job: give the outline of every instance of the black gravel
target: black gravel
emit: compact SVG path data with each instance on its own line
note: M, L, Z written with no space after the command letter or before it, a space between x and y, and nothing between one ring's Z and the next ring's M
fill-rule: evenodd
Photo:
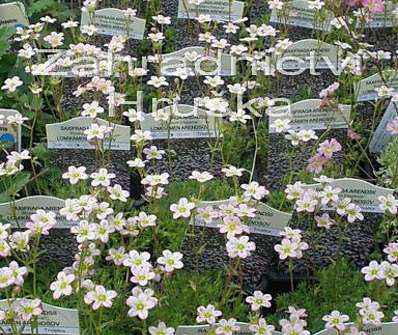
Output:
M375 213L363 213L365 217L363 221L357 221L353 223L347 223L344 228L332 227L328 230L317 227L315 221L307 218L299 218L295 214L292 220L291 227L303 230L303 239L309 244L310 248L303 252L303 258L294 261L295 269L294 271L298 273L304 273L317 271L329 265L340 257L343 257L350 261L355 268L359 269L368 264L370 255L374 249L374 235L383 215ZM279 260L277 253L275 255L272 267L278 269L278 272L287 273L287 262ZM313 233L310 225L314 224ZM345 236L340 241L339 236Z
M170 174L170 180L175 181L180 180L187 180L192 171L196 170L202 172L207 171L211 173L215 176L220 176L221 174L222 162L219 153L212 153L211 149L209 145L210 143L208 139L175 139L171 140L158 140L152 141L152 144L166 151L166 153L172 153L173 156L168 159L167 157L155 163L150 169L150 171L167 172Z
M225 270L231 266L231 261L226 250L226 241L224 235L220 233L215 228L195 227L195 237L187 237L184 241L181 251L184 255L184 268L197 271L214 270ZM263 273L272 267L273 249L273 245L280 239L275 237L256 234L250 234L250 240L256 243L256 249L249 258L243 259L241 263L242 271L243 286L247 292L251 292L257 288L261 281Z

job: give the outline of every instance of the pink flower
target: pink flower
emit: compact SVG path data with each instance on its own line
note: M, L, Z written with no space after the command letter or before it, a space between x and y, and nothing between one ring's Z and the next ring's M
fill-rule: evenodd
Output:
M320 155L318 154L313 157L310 158L308 162L307 168L306 168L308 172L314 173L318 174L322 172L324 164L326 164L328 161L329 160L322 155Z
M361 1L362 0L345 0L345 4L350 7L354 7L360 5Z
M325 140L324 142L320 143L318 150L317 150L319 154L324 156L325 158L330 159L332 158L333 154L339 151L341 151L342 148L340 144L336 139L332 138L329 142L329 140Z
M398 135L398 117L396 117L393 119L387 124L386 129L391 135Z
M380 13L384 12L384 4L383 0L361 0L361 4L368 9L370 13Z
M338 82L334 82L334 83L330 85L330 86L325 89L321 91L319 95L321 99L326 98L333 96L336 91L339 87L339 83Z
M352 139L353 140L357 140L357 141L361 139L362 137L361 135L356 132L351 128L348 128L347 130L347 134L348 138Z

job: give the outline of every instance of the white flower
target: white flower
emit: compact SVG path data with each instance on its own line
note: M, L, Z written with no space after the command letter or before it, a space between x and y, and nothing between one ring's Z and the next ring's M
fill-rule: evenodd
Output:
M112 131L112 127L108 127L104 125L101 125L101 126L95 123L93 124L91 124L90 128L86 129L84 132L85 135L87 135L87 139L88 141L95 140L103 140L106 134L111 132Z
M123 112L123 115L127 117L128 117L129 121L133 123L137 121L142 121L145 119L143 113L134 109L129 109L127 112Z
M283 238L281 244L276 244L274 247L275 251L277 251L281 260L283 260L289 257L293 258L297 257L297 251L298 245L297 243L286 238Z
M383 252L387 254L388 256L387 255L388 260L392 263L398 262L398 242L390 242L387 246L387 247L383 249Z
M237 168L231 165L230 166L223 168L222 167L222 172L224 173L226 177L241 177L243 174L244 169L242 168Z
M216 322L216 319L222 315L222 312L216 309L213 305L209 304L207 307L201 306L197 308L197 314L196 321L197 323L201 323L206 322L212 325Z
M132 283L137 284L141 286L145 286L148 285L149 281L150 281L155 278L155 273L153 272L151 267L142 267L138 268L133 268L132 271L133 276L129 279Z
M151 134L150 131L143 131L139 129L138 128L132 136L131 135L131 140L137 143L141 143L147 141L149 141L153 139Z
M244 124L245 124L248 122L246 121L251 119L251 116L247 114L246 113L243 109L240 109L236 112L231 112L229 119L232 122L240 122Z
M195 208L195 204L191 202L189 202L187 198L181 198L178 203L179 204L174 204L170 205L170 210L175 213L173 213L173 218L176 219L181 218L179 217L188 218L191 214L191 210Z
M281 10L283 9L283 1L279 0L268 0L268 4L270 8L270 9L274 9Z
M50 32L52 33L50 34L45 37L44 36L44 41L45 41L50 44L52 48L56 48L63 45L64 35L63 33Z
M224 84L224 80L219 76L209 77L211 76L206 76L206 80L205 78L204 83L214 88L215 88Z
M94 34L97 30L97 28L93 25L84 25L80 27L81 33L90 36L94 35Z
M6 288L14 284L14 280L11 269L7 267L4 267L0 268L0 289Z
M152 42L156 43L160 42L165 39L165 37L163 33L162 32L158 32L156 33L148 33L148 40L149 38Z
M85 220L81 220L77 226L75 226L71 227L71 233L77 235L76 238L77 242L80 243L90 240L94 240L95 238L96 225Z
M114 248L110 248L108 251L108 255L105 259L109 261L112 261L115 265L119 266L123 265L123 262L125 258L125 249L124 247L120 247L116 249Z
M104 112L104 108L103 108L99 105L98 101L93 101L91 104L87 103L86 102L83 106L83 110L81 114L83 116L88 116L92 118L96 118L98 116L96 115Z
M219 335L230 335L234 334L240 330L240 328L237 324L236 326L236 319L232 318L231 318L227 320L223 319L220 320L216 329L216 334Z
M253 296L250 296L246 298L246 302L250 304L251 306L252 311L258 311L261 307L265 307L267 308L271 307L271 302L272 298L270 294L264 294L260 291L254 291Z
M40 20L41 21L47 23L55 23L57 20L56 19L49 16L43 16L45 17L41 17Z
M379 202L380 200L380 206L379 204L380 209L384 211L388 211L392 214L397 214L398 202L398 201L392 194L388 194L387 197L381 196L378 197Z
M329 214L325 213L321 216L315 216L315 221L316 219L317 225L318 227L322 227L328 229L333 225L336 224L336 221L331 218L330 218Z
M380 325L383 317L384 317L384 315L380 310L379 312L380 306L381 305L377 302L373 302L370 298L366 297L364 297L362 302L356 304L356 307L360 308L359 309L359 313L362 318L362 321L365 325L368 324Z
M288 119L276 119L270 126L271 128L276 130L274 131L277 133L281 133L286 131L290 129L290 127L291 127L289 123L292 122Z
M189 175L189 179L196 180L201 183L204 183L212 179L213 179L213 177L210 173L205 171L205 172L200 173L199 171L193 171L191 175L190 177Z
M159 24L163 25L167 25L171 24L171 21L170 17L166 17L162 15L158 15L156 16L152 16L152 19L158 23Z
M127 165L132 168L144 168L145 166L145 161L143 161L143 160L139 158L134 158L136 159L127 161Z
M156 226L156 219L157 219L155 215L149 215L144 212L140 212L138 216L135 217L137 223L140 227L144 228L154 226Z
M69 166L68 168L68 172L65 172L62 176L63 179L69 179L70 184L75 185L73 184L77 184L80 180L84 180L88 178L88 176L85 172L86 170L87 169L83 166L77 168L74 166Z
M86 293L84 297L84 302L88 305L92 305L93 310L96 310L102 307L110 308L112 305L112 301L117 295L116 291L112 290L107 290L101 285L96 285L94 289Z
M361 270L362 273L365 274L365 280L368 281L372 281L375 279L382 280L384 277L381 266L379 264L377 261L371 261L369 264L369 266L363 267Z
M303 193L304 193L303 184L300 182L296 182L295 184L291 185L292 184L287 185L285 192L287 195L287 199L290 200L295 200L302 197Z
M252 253L250 252L255 250L255 243L249 241L249 237L247 236L240 236L239 238L233 237L229 238L227 243L226 246L229 258L233 258L237 257L242 258L247 258Z
M129 317L133 317L137 316L143 320L148 317L148 311L156 306L158 300L153 296L154 292L150 289L145 289L144 291L139 287L134 287L132 291L132 295L127 299L126 303L130 308L128 312Z
M284 230L279 233L282 237L292 240L297 242L301 240L302 236L301 231L300 229L293 229L289 227L285 227Z
M339 194L342 190L339 188L334 188L330 186L326 186L319 194L319 195L322 199L321 198L321 202L323 205L327 205L330 202L337 202L339 198Z
M166 185L170 182L168 182L169 174L167 173L163 173L160 175L147 175L143 180L142 178L141 182L143 185L156 186L160 184L162 185Z
M125 10L123 10L124 15L128 18L132 19L133 18L137 15L137 11L136 9L128 8Z
M169 250L165 250L161 253L164 255L157 259L158 264L160 264L164 266L164 271L167 272L171 272L175 270L173 269L181 269L183 266L183 262L182 264L181 260L183 256L180 252L174 252L174 253Z
M35 234L39 234L48 235L48 231L56 225L56 215L55 213L51 211L47 212L43 210L37 210L36 213L32 214L30 217L31 221L27 222L26 227L31 232Z
M325 327L328 329L336 329L339 331L344 331L346 327L344 323L348 321L349 317L346 315L342 314L338 311L334 310L328 315L326 315L321 319L326 322Z
M309 212L311 213L315 211L315 207L317 206L318 202L317 200L313 198L310 194L306 193L304 193L301 198L296 201L296 211L299 212L306 211L304 212Z
M361 222L364 218L365 217L361 214L361 210L359 206L355 204L351 203L346 207L345 211L347 215L347 218L348 222L352 223L353 222L357 219L361 220Z
M123 265L131 268L132 270L138 268L147 267L151 268L153 266L148 262L150 259L150 254L147 252L141 252L141 253L135 250L133 250L129 252L129 253L125 258L123 262Z
M108 187L110 184L110 179L114 178L117 176L113 173L108 173L108 170L104 168L100 168L98 172L95 172L90 175L90 177L94 180L92 180L91 184L93 187L100 186Z
M386 261L383 261L380 265L382 272L383 279L385 279L387 286L392 286L395 284L396 280L397 277L398 279L398 265L396 264L392 264Z
M159 321L157 327L151 326L148 329L150 334L153 335L174 335L175 329L171 327L167 327L165 323L161 321Z
M26 321L30 321L34 317L40 316L42 312L41 301L40 299L26 300L28 299L23 299L21 300L20 300L15 308L15 310L17 314L22 320Z
M227 86L230 93L234 94L241 95L246 91L246 87L238 83L235 83L237 84Z
M159 160L162 159L162 158L165 153L165 151L163 150L159 150L156 146L152 146L149 148L145 148L143 151L143 152L148 160L153 159Z
M14 76L14 77L6 79L3 86L0 88L3 90L5 90L12 93L16 91L17 87L21 86L23 83L18 76Z
M162 86L167 86L169 85L165 77L161 76L159 77L155 76L151 76L151 79L146 83L149 85L151 85L157 88L160 88Z
M63 295L67 296L71 295L73 290L72 289L71 283L75 280L75 275L71 274L68 274L64 272L59 272L57 276L57 280L51 283L50 288L51 291L54 291L53 296L54 299L58 299Z
M308 8L310 9L321 10L325 3L323 1L317 0L308 0Z
M394 313L394 317L392 319L393 322L398 322L398 310L395 310Z
M62 23L61 24L64 29L73 28L78 27L79 23L76 21L69 20L69 21Z
M250 331L254 332L254 335L273 335L274 333L275 327L272 325L268 325L266 321L263 317L260 317L256 323L249 326Z
M236 235L242 234L244 231L248 233L249 233L249 229L247 225L242 224L242 223L239 217L238 217L230 215L223 217L222 221L218 226L220 229L220 233L227 233L227 237L228 239L233 237Z
M127 198L129 197L129 192L122 189L122 188L119 184L115 184L117 185L107 187L107 192L108 190L111 199L114 200L118 200L123 202L127 202Z
M24 266L20 267L18 263L15 261L11 261L8 268L11 270L11 276L13 279L13 283L18 286L22 287L24 283L24 274L25 276L28 272L28 269Z
M244 195L246 197L251 197L255 199L256 200L260 200L265 196L269 194L269 192L264 186L260 186L258 182L253 181L249 184L243 184L242 183L241 188L245 190Z

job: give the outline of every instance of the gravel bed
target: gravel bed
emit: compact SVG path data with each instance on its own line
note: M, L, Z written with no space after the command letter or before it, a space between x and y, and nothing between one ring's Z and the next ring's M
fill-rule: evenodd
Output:
M78 244L76 240L75 235L71 234L69 229L53 229L48 236L43 236L42 238L40 247L43 252L40 261L43 265L49 262L54 262L58 263L64 267L71 266L74 261L74 256L78 250Z
M300 219L295 215L292 220L291 227L302 229L304 233L304 240L309 244L310 248L303 252L303 258L299 260L294 261L296 273L306 273L308 269L315 270L319 270L329 265L339 257L344 257L350 261L355 268L359 269L368 264L370 255L374 249L374 235L379 223L383 217L382 214L372 213L364 213L364 220L347 224L344 235L346 239L342 241L341 247L339 248L339 230L336 226L328 230L316 227L312 236L310 225L308 219ZM279 261L277 253L275 253L272 267L283 273L287 273L287 263Z
M316 148L312 147L315 140L304 146L293 147L294 149L291 160L291 166L288 152L291 147L290 141L284 138L285 134L269 134L268 157L267 165L257 167L259 177L270 190L283 190L285 186L283 179L288 173L290 168L293 171L297 172L305 168L310 157L315 154ZM324 139L336 138L341 143L344 139L346 135L346 129L332 129ZM344 155L340 154L339 155L335 155L336 159L341 161ZM316 131L319 138L323 133L323 130Z
M95 150L67 149L50 149L50 158L53 165L58 167L63 172L67 171L68 167L73 165L77 167L80 166L85 166L87 169L87 173L95 172L98 167L96 165ZM131 152L127 151L110 151L106 152L111 156L110 161L111 162L107 167L108 171L116 174L116 178L112 179L112 184L120 184L124 190L130 190L130 176L129 169L126 163L131 157Z
M172 151L174 154L169 163L167 156L152 166L150 170L164 172L169 172L171 181L183 180L187 180L192 171L196 170L201 172L206 171L210 172L215 176L220 176L221 174L222 162L220 156L216 153L213 158L208 139L175 139L171 140L156 140L151 143L167 152Z
M197 270L201 271L210 270L225 270L231 262L225 247L226 242L224 235L220 233L215 228L197 227L195 230L195 237L187 237L184 241L181 251L184 255L184 268L191 270ZM251 292L257 288L260 283L263 273L266 273L272 266L273 245L278 241L278 238L255 234L251 234L250 239L256 243L256 249L250 257L242 260L242 266L243 284L244 288L247 292ZM202 254L198 256L197 250L201 247L203 251Z

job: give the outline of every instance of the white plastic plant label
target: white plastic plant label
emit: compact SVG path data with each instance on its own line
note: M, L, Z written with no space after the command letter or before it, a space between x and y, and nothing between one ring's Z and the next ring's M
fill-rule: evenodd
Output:
M57 223L55 228L70 228L72 223L68 221L62 216L59 214L59 210L65 206L65 200L51 196L44 196L39 195L27 197L11 202L0 204L0 216L7 221L11 223L13 228L23 228L30 219L30 216L40 209L56 213L56 217Z
M162 60L160 65L161 69L161 74L164 76L177 76L177 69L186 68L189 72L189 76L199 75L200 76L211 76L215 75L224 76L230 76L235 74L235 68L236 62L234 57L220 51L216 53L207 54L204 47L196 46L193 46L185 48L173 52L162 55Z
M271 15L270 22L295 26L313 29L328 32L331 30L331 22L334 16L329 12L325 12L327 15L323 14L324 18L322 21L317 16L317 10L310 8L308 2L304 0L293 0L284 2L285 9L281 10L273 9ZM287 13L282 16L282 12Z
M87 137L84 133L85 130L89 129L92 123L92 119L88 117L77 117L64 122L51 124L46 124L47 138L47 144L49 149L95 149L95 145L88 142ZM113 128L111 135L106 137L104 141L104 148L117 151L130 150L130 127L128 126L118 125L101 119L97 119L97 123L100 125L108 126Z
M377 73L356 83L355 88L354 86L356 98L358 102L375 100L378 96L376 90L384 86L398 90L398 76L396 72L391 70L385 70L381 78L380 73Z
M190 19L194 19L201 15L210 15L211 18L216 21L235 21L240 19L243 17L244 7L244 1L216 0L206 0L198 6L194 4L190 4L188 0L179 0L178 5L178 18Z
M57 334L68 335L80 335L79 314L78 309L71 309L63 308L44 303L42 303L42 313L38 318L38 335L53 335ZM32 330L29 322L27 322L21 319L17 319L14 324L22 330L21 334L32 334ZM12 326L4 321L0 321L1 329L5 331L6 334L13 334ZM9 310L9 302L5 299L0 301L0 309L4 311ZM17 299L10 303L12 304L18 304L22 299Z
M219 325L217 324L211 326L209 325L185 325L179 326L177 327L175 335L205 335L209 333L209 330L213 330ZM250 330L250 324L248 323L237 322L236 324L240 329L237 331L233 332L234 335L246 335L254 333ZM282 335L282 333L278 331L273 331L269 334L274 335Z
M370 152L375 153L379 153L383 151L386 147L392 136L391 134L387 132L386 127L389 122L393 119L398 116L397 107L396 103L390 102L381 120L374 133L370 142L369 147Z
M21 115L17 110L9 109L0 109L0 145L4 146L5 148L10 149L21 151L21 125L9 122L7 119L10 116Z
M214 138L219 136L218 128L217 124L216 117L207 115L205 110L188 105L182 104L163 108L156 111L156 115L165 115L165 119L160 119L153 114L145 114L144 120L140 122L142 130L150 131L153 139L185 139Z
M363 330L366 334L367 335L394 335L398 334L398 322L386 322L388 323L383 323L380 325L365 325ZM319 332L314 335L334 335L336 334L335 330L331 329L326 329L324 330ZM354 324L351 323L346 325L348 326L347 327Z
M338 105L338 110L335 110L328 107L321 107L321 99L307 99L292 104L288 106L275 107L273 108L274 112L270 114L269 120L270 125L278 119L287 119L291 120L290 125L292 130L311 129L315 130L330 129L341 129L348 128L350 120L351 105ZM276 130L270 127L270 133L274 133Z
M387 188L381 187L360 179L350 178L344 178L340 179L337 179L331 182L330 185L335 188L339 188L343 191L339 195L340 199L346 198L350 198L352 202L359 206L362 212L377 213L383 213L379 206L380 204L378 197L383 195L385 197L390 194L394 194L394 190ZM322 190L321 184L313 184L304 186L304 188L313 188L318 191ZM332 208L324 208L326 211Z
M0 4L0 28L5 27L13 27L13 28L26 26L30 24L29 23L25 10L25 8L22 2L12 2L8 3Z
M123 11L123 10L115 8L103 8L105 9L96 10L94 16L94 23L90 23L90 18L87 12L82 12L81 21L81 26L92 24L97 28L97 33L110 36L120 35L124 35L130 38L139 40L143 40L144 36L146 20L137 17L131 18L127 17Z
M259 202L257 206L256 217L249 220L248 225L251 233L256 234L272 236L280 236L279 233L288 225L291 218L292 214L280 211L269 206L261 202ZM218 228L219 223L218 219L213 220L209 223L200 218L195 218L194 226L199 226L211 228ZM216 208L221 205L227 204L230 202L227 200L223 200L219 201L203 201L198 204L197 207L203 208L205 207L212 206Z
M278 61L278 68L285 70L314 69L329 69L333 68L338 70L339 50L337 46L313 39L306 39L295 42L285 50L280 58L274 61Z

